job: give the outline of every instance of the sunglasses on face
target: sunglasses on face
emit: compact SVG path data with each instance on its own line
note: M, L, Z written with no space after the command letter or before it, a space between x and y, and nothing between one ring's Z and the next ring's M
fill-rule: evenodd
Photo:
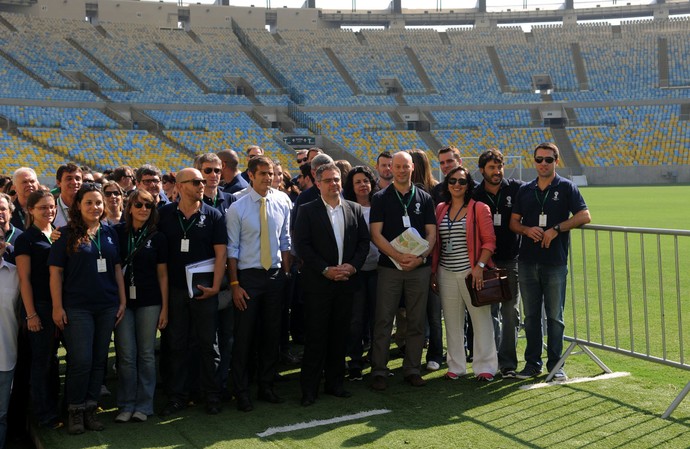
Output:
M153 208L153 204L151 203L135 202L134 204L133 202L133 207L137 209L142 209L140 208L144 207L148 210L150 210Z
M201 185L206 185L206 181L204 180L193 179L193 180L180 181L180 184L192 183L194 185L192 186L198 187Z
M308 159L308 157L306 157L299 159L298 157L297 162L301 164L302 163L307 161Z
M115 196L117 197L121 196L121 193L118 191L105 191L104 194L107 197Z
M448 184L451 185L455 185L457 182L460 186L464 186L468 184L468 180L465 178L449 178L448 180Z
M208 167L203 169L203 173L207 174L216 173L214 174L219 174L221 173L221 169L219 168L214 168Z
M548 157L536 156L534 159L537 164L540 164L545 161L548 164L554 163L555 159L556 158L552 157Z

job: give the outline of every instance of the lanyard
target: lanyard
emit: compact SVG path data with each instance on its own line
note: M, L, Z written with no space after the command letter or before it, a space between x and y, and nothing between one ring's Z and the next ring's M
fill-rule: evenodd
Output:
M408 209L415 195L416 189L414 184L413 183L411 190L410 197L406 205L403 201L403 196L401 196L399 192L395 188L395 192L398 198L400 203L403 207L405 216L408 216Z
M498 195L495 196L496 199L494 203L494 195L486 191L486 195L489 200L494 207L495 210L494 213L498 213L498 207L500 203L501 197L502 192L499 191Z
M52 245L53 241L52 240L49 236L46 236L44 232L41 230L34 224L33 227L34 227L39 230L44 237L48 240L51 245ZM51 230L53 230L55 229L53 225L51 223Z
M128 241L128 259L132 255L134 251L139 245L142 240L144 240L147 235L147 234L146 230L142 230L139 234L139 235L135 240L134 233L134 232L130 233Z
M6 239L4 240L9 243L11 240L16 230L16 227L12 226L11 225L12 231Z
M449 235L449 239L452 229L452 228L457 218L462 210L465 206L464 203L455 215L451 221L450 216L450 207L448 210L447 215L449 223L447 227L448 229Z
M186 239L188 230L195 224L198 217L195 217L189 224L185 229L182 219L178 213L178 220L181 228L183 232L183 238Z
M97 239L95 239L91 236L89 235L90 240L93 242L97 249L99 254L99 258L102 258L101 249L100 233L101 227L100 224L98 230L96 234Z
M539 200L539 196L537 192L537 190L535 190L535 197L537 201L541 207L541 211L542 215L544 211L544 206L547 200L549 192L550 192L550 186L546 191L544 197L542 201Z

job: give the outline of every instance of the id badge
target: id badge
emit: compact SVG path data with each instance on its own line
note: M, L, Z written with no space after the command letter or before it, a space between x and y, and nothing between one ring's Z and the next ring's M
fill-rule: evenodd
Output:
M189 251L189 243L190 245L189 239L184 238L186 239L181 239L181 244L180 251L184 253L190 252Z
M543 213L539 215L539 222L538 226L541 227L546 227L547 225L547 215Z
M136 288L134 285L130 285L129 288L129 295L130 299L136 299Z
M97 260L97 270L100 274L101 273L107 272L107 266L106 259L105 259L101 257L98 259Z
M411 223L410 218L408 215L404 215L402 218L403 225L405 228L409 228L411 227Z
M493 215L493 225L496 226L501 226L502 221L502 217L501 214L497 213Z
M454 252L453 251L453 245L451 240L449 239L446 244L445 252L448 253Z

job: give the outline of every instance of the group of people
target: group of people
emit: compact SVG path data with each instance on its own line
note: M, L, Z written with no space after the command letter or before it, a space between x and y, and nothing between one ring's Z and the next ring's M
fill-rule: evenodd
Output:
M240 173L238 153L229 149L197 156L192 167L165 176L155 166L119 167L106 175L69 163L58 167L53 191L40 185L32 168L16 169L11 181L14 196L0 192L0 446L4 439L11 386L17 360L22 360L21 335L27 335L31 411L40 426L59 427L65 412L70 435L105 428L96 412L104 382L113 330L116 353L118 423L146 421L154 412L154 394L159 377L168 400L159 413L163 418L181 412L193 400L204 399L206 413L219 414L223 400L233 395L238 411L253 411L252 384L257 387L256 399L271 403L284 402L274 389L281 356L291 355L290 343L304 344L300 374L301 406L315 404L324 378L323 393L341 398L351 397L344 380L361 381L367 362L371 364L370 388L386 390L392 337L403 352L403 381L415 387L424 386L422 355L427 346L426 371L437 371L446 360L445 379L454 380L467 374L468 361L478 381L491 381L495 377L528 379L542 373L542 308L547 321L547 370L553 370L561 357L569 230L591 221L588 209L575 184L555 173L560 151L553 143L542 143L533 150L537 179L528 183L505 178L503 153L493 148L480 154L478 166L483 179L476 183L455 147L443 147L437 153L444 180L435 181L427 155L420 149L379 154L375 170L334 160L318 148L295 152L301 173L293 179L257 145L245 149L246 170ZM473 288L482 289L484 270L496 266L508 269L512 300L490 307L473 307L464 279L471 275ZM393 242L411 230L427 243L422 254L407 253ZM518 372L517 337L521 322L518 298L522 297L527 345L524 368ZM67 351L63 404L60 406L57 349L61 341ZM210 267L205 279L189 286L187 268L201 262ZM156 366L156 338L160 331L159 370ZM447 353L444 357L442 315L445 320ZM565 372L560 368L554 378L565 379Z

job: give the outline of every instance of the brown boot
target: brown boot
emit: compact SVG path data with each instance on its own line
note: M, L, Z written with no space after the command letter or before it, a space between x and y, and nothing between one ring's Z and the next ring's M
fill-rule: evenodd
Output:
M100 431L104 430L104 426L96 417L96 413L97 405L88 405L84 412L84 425L86 429L94 431Z
M70 405L68 408L68 415L67 430L69 434L74 435L81 434L85 432L84 419L84 412L85 410L83 406L78 406Z

